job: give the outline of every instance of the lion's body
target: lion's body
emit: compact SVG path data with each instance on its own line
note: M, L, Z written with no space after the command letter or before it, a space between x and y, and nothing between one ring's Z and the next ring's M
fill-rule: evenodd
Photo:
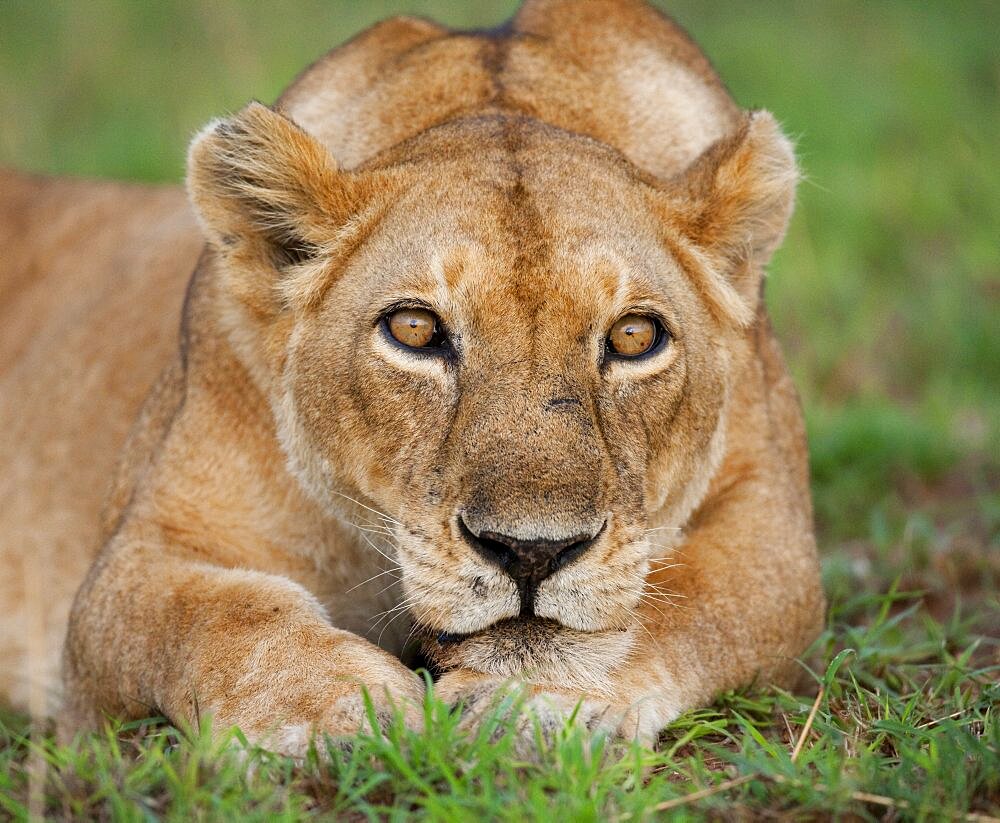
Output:
M51 694L72 594L101 550L73 608L67 645L65 730L93 723L105 712L133 717L157 709L182 722L205 708L283 749L298 753L312 728L341 732L359 723L355 679L418 700L421 686L398 661L408 625L394 621L404 601L421 626L464 636L425 646L447 673L440 691L458 698L505 677L526 678L541 690L631 709L636 729L647 735L684 709L756 677L787 682L822 616L799 405L752 279L781 235L791 205L774 195L774 216L754 216L746 190L786 190L786 149L769 121L746 122L697 48L672 24L633 0L534 1L502 32L454 35L423 21L396 18L370 30L307 69L276 105L312 139L259 110L205 133L192 150L189 187L204 229L200 232L179 190L1 177L0 380L1 551L10 573L0 581L0 694L38 710ZM614 266L650 267L649 283L681 264L665 288L686 322L670 345L683 376L641 372L650 400L631 412L610 409L601 380L613 380L623 404L638 391L620 368L607 377L520 346L513 317L482 333L509 356L483 362L458 394L449 372L374 342L373 367L358 365L334 333L386 287L385 260L424 261L427 274L406 281L422 294L485 295L486 305L516 304L569 330L580 294L613 312L628 284ZM613 552L645 551L628 568L648 569L643 603L608 588L570 608L568 589L538 588L537 621L523 622L504 598L506 578L474 570L453 535L455 505L521 535L569 531L599 511L609 529L605 586L635 589ZM694 207L731 169L737 183L715 209L750 227L733 243ZM702 165L716 177L684 179L682 198L658 187L686 171L710 146L743 128ZM725 285L714 272L758 246L754 232L774 228ZM381 573L395 545L407 598ZM445 578L469 579L488 607ZM681 234L660 237L660 213ZM607 215L621 212L632 223L606 227ZM210 243L184 296L205 235ZM751 151L775 153L756 169ZM590 265L595 277L581 286L578 271ZM277 230L302 233L293 247ZM480 334L469 314L466 341ZM659 402L669 423L648 414ZM281 285L258 280L284 271Z
M73 596L104 539L100 516L127 434L152 383L176 354L178 322L185 286L203 243L181 188L55 180L0 171L0 246L4 249L0 275L0 498L0 547L5 571L0 580L0 695L22 708L29 704L29 683L34 683L40 706L50 705L58 683L58 664Z

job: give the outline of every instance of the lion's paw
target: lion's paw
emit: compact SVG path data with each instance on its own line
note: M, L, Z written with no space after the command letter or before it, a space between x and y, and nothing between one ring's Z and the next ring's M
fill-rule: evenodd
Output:
M380 699L374 694L369 695L373 709L371 713L361 692L342 696L333 700L320 719L309 722L291 722L247 736L254 744L269 751L298 759L305 758L313 743L321 757L325 755L328 744L340 748L350 748L352 739L358 734L375 731L384 732L391 726L397 714L401 714L403 723L411 728L418 729L422 724L422 716L419 708L412 700L391 695Z
M299 702L289 695L282 701L273 699L274 708L270 712L258 702L241 714L216 714L216 728L238 726L249 743L275 753L299 759L305 758L314 742L319 756L325 756L328 740L332 746L350 747L352 738L361 733L387 730L398 715L409 728L420 729L423 724L423 683L412 672L406 671L389 683L385 681L367 689L359 682L344 680L328 685L325 700L305 694Z
M494 724L489 732L495 740L512 728L515 738L515 749L518 756L531 759L537 756L541 748L551 747L565 731L575 728L595 736L599 735L621 743L634 740L649 744L635 723L634 712L627 706L608 699L571 692L563 692L535 685L501 680L468 672L456 672L445 675L436 685L435 692L439 698L462 712L461 728L474 733L483 732L485 723Z

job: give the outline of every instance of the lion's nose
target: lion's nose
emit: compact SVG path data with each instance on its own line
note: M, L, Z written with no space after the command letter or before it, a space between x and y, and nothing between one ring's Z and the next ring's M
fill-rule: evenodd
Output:
M527 539L515 537L494 531L480 531L477 535L469 526L463 516L459 516L459 528L464 538L481 557L505 571L516 583L520 593L522 614L533 615L535 593L542 581L559 569L574 561L590 547L604 530L604 523L596 532L578 534L562 539Z

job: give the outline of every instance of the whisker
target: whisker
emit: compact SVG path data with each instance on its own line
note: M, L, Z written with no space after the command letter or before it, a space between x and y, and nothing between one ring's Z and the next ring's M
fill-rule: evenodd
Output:
M632 580L641 584L643 588L640 594L640 598L651 603L655 600L659 602L666 603L672 606L677 606L681 605L674 602L675 598L683 599L687 599L687 596L673 590L667 589L661 584L655 583L637 574L630 575Z
M411 625L411 627L409 631L403 641L402 646L405 647L414 637L420 626L415 622Z
M361 532L361 537L377 552L384 558L394 565L398 565L395 559L391 557L383 551L365 534Z
M352 502L382 519L393 523L402 527L403 525L400 521L396 520L388 515L362 503L354 498L340 492L334 492L334 493Z
M666 583L657 581L650 579L655 573L661 570L652 570L645 575L639 577L643 582L645 586L656 589L661 589L666 588Z
M395 586L400 584L402 581L402 577L397 577L394 581L389 584L373 595L373 598L377 598L390 589Z
M387 536L391 538L395 538L395 533L387 527L364 524L352 523L352 525L360 531Z
M392 625L392 623L406 612L401 612L394 617L384 626L380 632L376 641L376 645L380 645L381 639L386 630Z
M640 597L658 600L663 600L671 597L671 593L667 591L659 590L648 591L644 590L640 592Z
M653 609L659 613L661 617L666 618L666 614L660 607L660 605L673 609L677 605L671 601L663 600L656 600L644 597L640 599L641 603Z
M662 568L684 567L688 564L680 562L674 563L669 563L668 560L676 559L671 556L664 556L666 557L654 558L647 558L647 563L656 563Z
M643 603L651 608L665 620L666 620L667 616L659 606L646 600L642 600Z
M409 613L404 609L399 609L391 615L386 615L384 619L388 618L379 631L378 639L380 640L386 628L394 622L400 616ZM380 621L371 627L371 631L378 629L379 625L383 621ZM376 645L379 643L376 640Z
M401 571L401 567L397 566L395 568L382 571L357 584L346 591L345 594L348 594L378 578L383 577L384 575L393 573L397 571Z
M372 629L376 628L378 624L387 617L397 612L405 610L415 602L415 597L409 597L392 607L374 616L369 622Z
M675 568L681 568L686 564L677 564L661 563L657 563L657 565L650 569L650 573L656 573L664 571Z
M640 601L652 604L657 603L667 605L673 605L673 602L669 594L665 593L651 593L645 592L640 595Z
M643 591L641 595L660 599L664 602L670 602L672 605L675 598L680 599L687 599L686 596L671 590L657 589L653 589L649 592Z
M388 533L394 534L394 527L387 521L381 518L381 522L374 522L374 518L365 517L363 513L358 514L359 520L354 522L354 525L360 528L370 528L376 530L384 531Z
M645 587L646 586L653 588L662 588L665 584L653 582L649 580L649 573L643 574L634 572L630 573L625 571L625 576L629 579L640 584Z
M415 596L410 596L400 601L389 608L372 616L369 620L374 620L389 613L412 604L415 600Z
M633 613L634 622L644 631L653 643L655 643L656 639L645 623L637 613Z

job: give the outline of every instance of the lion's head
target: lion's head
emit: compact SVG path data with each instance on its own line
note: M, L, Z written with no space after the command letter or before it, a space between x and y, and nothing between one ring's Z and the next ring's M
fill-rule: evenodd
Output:
M654 179L603 143L521 116L501 113L460 118L423 132L350 171L340 169L324 147L281 114L257 104L204 130L191 149L189 188L207 235L232 339L272 404L277 432L293 473L314 499L340 518L363 513L350 499L388 515L376 527L392 536L402 570L405 602L440 658L504 675L539 667L558 677L575 654L598 655L608 667L627 652L648 566L670 529L681 526L701 498L723 451L732 356L757 308L761 268L782 236L791 209L796 171L790 146L766 111L752 114L676 179ZM587 632L586 652L574 639Z

